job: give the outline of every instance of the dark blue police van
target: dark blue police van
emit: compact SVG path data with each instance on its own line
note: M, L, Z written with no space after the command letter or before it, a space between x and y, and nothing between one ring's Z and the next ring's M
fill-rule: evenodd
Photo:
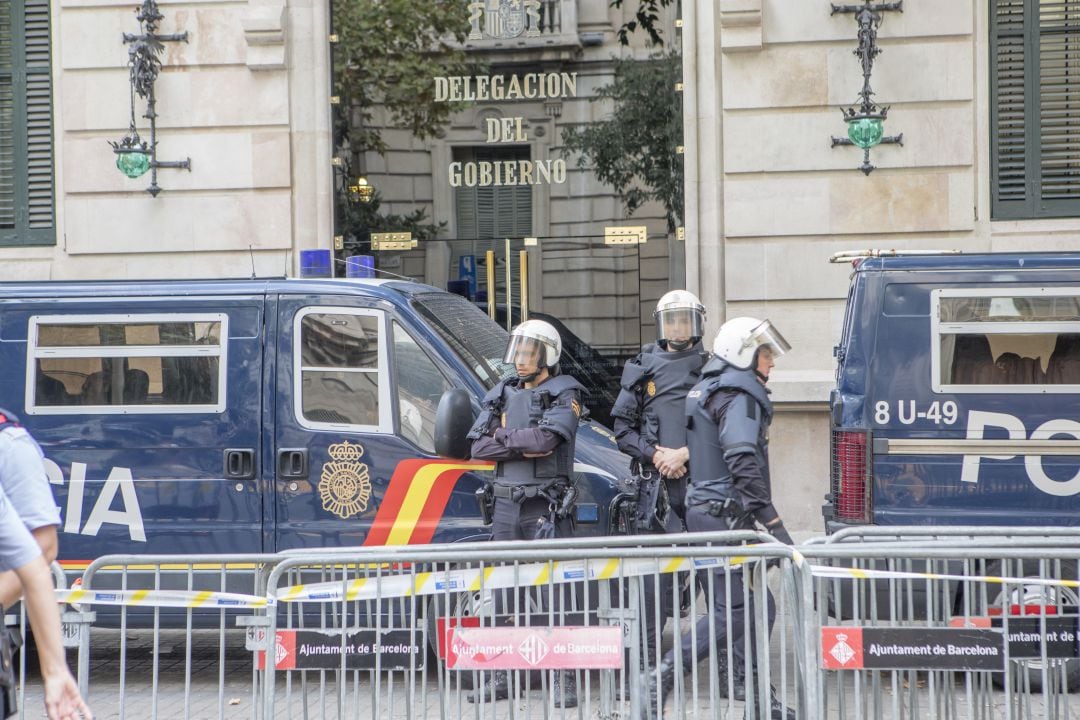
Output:
M837 386L831 397L831 488L823 510L829 532L851 524L906 525L1080 525L1080 253L882 255L856 259L837 356Z
M466 389L474 404L502 377L506 333L466 299L422 285L402 281L254 279L250 280L0 283L0 405L16 413L43 447L49 478L62 513L60 556L64 569L76 573L103 554L245 554L313 547L445 543L488 537L474 495L493 465L442 458L435 454L435 417L440 397L450 388ZM608 430L584 420L577 439L578 533L589 536L613 532L629 466Z
M854 265L837 357L837 386L831 395L831 486L823 510L828 533L856 525L1080 526L1080 253L975 254L870 252L835 256ZM873 587L860 583L861 598L853 597L850 584L833 586L830 613L843 617L878 612L884 617L926 617L947 618L957 613L1026 606L1075 615L1079 602L1074 588L1013 584L1007 598L1001 585L950 584L951 591L927 597L926 583L910 582L899 592L884 580ZM1048 571L1063 579L1077 580L1075 561L1009 563L986 557L967 569L977 575L1041 576ZM1033 692L1042 687L1044 678L1041 661L1019 660ZM1080 689L1080 661L1051 659L1054 668L1063 662L1069 689ZM911 561L905 570L929 569ZM950 573L966 572L953 562ZM866 561L882 570L885 561Z

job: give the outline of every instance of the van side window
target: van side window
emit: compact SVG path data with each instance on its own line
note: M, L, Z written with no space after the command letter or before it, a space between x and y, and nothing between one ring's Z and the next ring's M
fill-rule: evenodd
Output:
M452 387L435 364L408 333L395 321L393 327L393 362L398 404L398 418L401 434L423 450L434 453L434 437L436 409L443 392Z
M375 426L380 425L380 316L375 314L312 311L300 314L298 352L300 410L303 421L319 424Z
M224 340L227 336L227 315L191 316L35 316L30 319L28 334L28 357L27 410L32 414L64 414L92 412L110 413L201 412L224 410Z
M1046 288L1018 288L1006 295L999 289L984 289L933 291L936 335L934 349L938 389L963 392L965 388L986 390L987 386L1015 387L1020 392L1031 392L1033 386L1058 385L1080 385L1080 292L1074 289Z

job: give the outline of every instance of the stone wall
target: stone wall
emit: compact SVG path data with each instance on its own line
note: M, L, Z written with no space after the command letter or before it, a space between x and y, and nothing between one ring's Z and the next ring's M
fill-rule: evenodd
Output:
M330 190L328 118L327 7L323 2L259 0L239 4L220 2L162 2L159 34L189 32L189 42L167 42L157 86L158 160L191 159L191 171L161 169L157 181L164 191L155 199L145 192L150 174L131 181L118 172L108 140L118 140L127 130L130 116L127 50L120 36L140 31L131 5L99 0L63 0L53 5L56 246L28 249L0 248L2 278L104 278L246 276L253 272L277 276L295 268L296 249L330 245ZM143 102L136 97L137 128L145 140L150 136Z

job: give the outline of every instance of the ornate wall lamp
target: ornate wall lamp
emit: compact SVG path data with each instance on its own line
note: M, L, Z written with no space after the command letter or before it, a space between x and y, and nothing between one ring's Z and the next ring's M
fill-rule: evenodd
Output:
M352 202L367 203L371 201L375 188L368 182L366 178L361 176L357 178L346 186L349 199Z
M854 145L864 150L864 159L860 169L868 176L876 167L869 162L870 149L879 144L902 144L903 134L885 137L883 125L889 108L877 105L872 99L873 93L870 81L874 59L882 52L876 43L877 33L882 21L882 11L902 11L903 2L874 3L870 0L864 0L862 5L831 5L833 16L837 13L853 13L858 26L859 47L853 53L859 57L863 72L863 87L859 94L860 102L858 106L842 109L844 120L847 124L847 138L832 137L832 148L841 145Z
M136 11L141 33L137 35L123 33L123 41L128 44L130 77L130 125L127 134L118 142L109 142L117 156L116 165L126 176L133 179L141 176L149 170L151 174L151 183L147 190L154 198L162 190L157 184L157 169L162 168L174 168L190 170L190 158L179 161L159 161L156 154L156 99L154 93L154 85L161 68L160 54L164 51L163 42L188 41L188 32L158 36L155 29L163 18L155 0L145 0ZM135 94L147 101L147 108L143 117L149 120L150 142L141 139L136 128L135 109Z

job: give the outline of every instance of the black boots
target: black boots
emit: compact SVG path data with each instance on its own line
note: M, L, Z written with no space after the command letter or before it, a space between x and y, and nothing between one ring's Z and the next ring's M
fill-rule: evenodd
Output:
M554 678L552 684L552 692L555 708L575 708L578 704L576 676L574 671L570 670L554 671Z
M795 711L782 705L775 693L775 689L770 687L769 690L769 706L767 710L758 707L756 714L751 714L752 709L757 707L758 699L758 693L754 692L752 698L744 705L744 720L747 720L752 717L756 720L796 720L796 715Z
M486 675L486 682L466 695L467 702L476 703L482 700L490 702L505 700L510 697L509 679L507 671L495 671ZM567 670L554 672L551 688L555 708L573 708L578 706L577 685L574 671Z
M647 672L642 684L641 702L643 717L657 717L657 707L662 708L659 717L663 717L662 707L675 686L676 676L675 664L673 658L664 658L655 669ZM741 673L736 672L732 680L733 699L745 703L744 718L754 717L758 720L795 720L796 716L794 711L782 705L777 698L773 687L769 692L769 705L767 710L759 710L752 715L757 699L756 694L747 702L747 686ZM728 699L728 679L726 669L720 673L720 698ZM759 687L755 681L753 688Z
M495 671L485 675L485 682L466 695L467 702L478 703L482 699L488 702L508 699L510 694L508 675L506 671Z
M665 658L660 663L655 670L647 670L642 687L642 696L640 700L643 707L651 709L646 717L657 712L657 707L662 708L665 700L674 687L675 683L675 667L673 661ZM659 681L656 675L659 674Z

